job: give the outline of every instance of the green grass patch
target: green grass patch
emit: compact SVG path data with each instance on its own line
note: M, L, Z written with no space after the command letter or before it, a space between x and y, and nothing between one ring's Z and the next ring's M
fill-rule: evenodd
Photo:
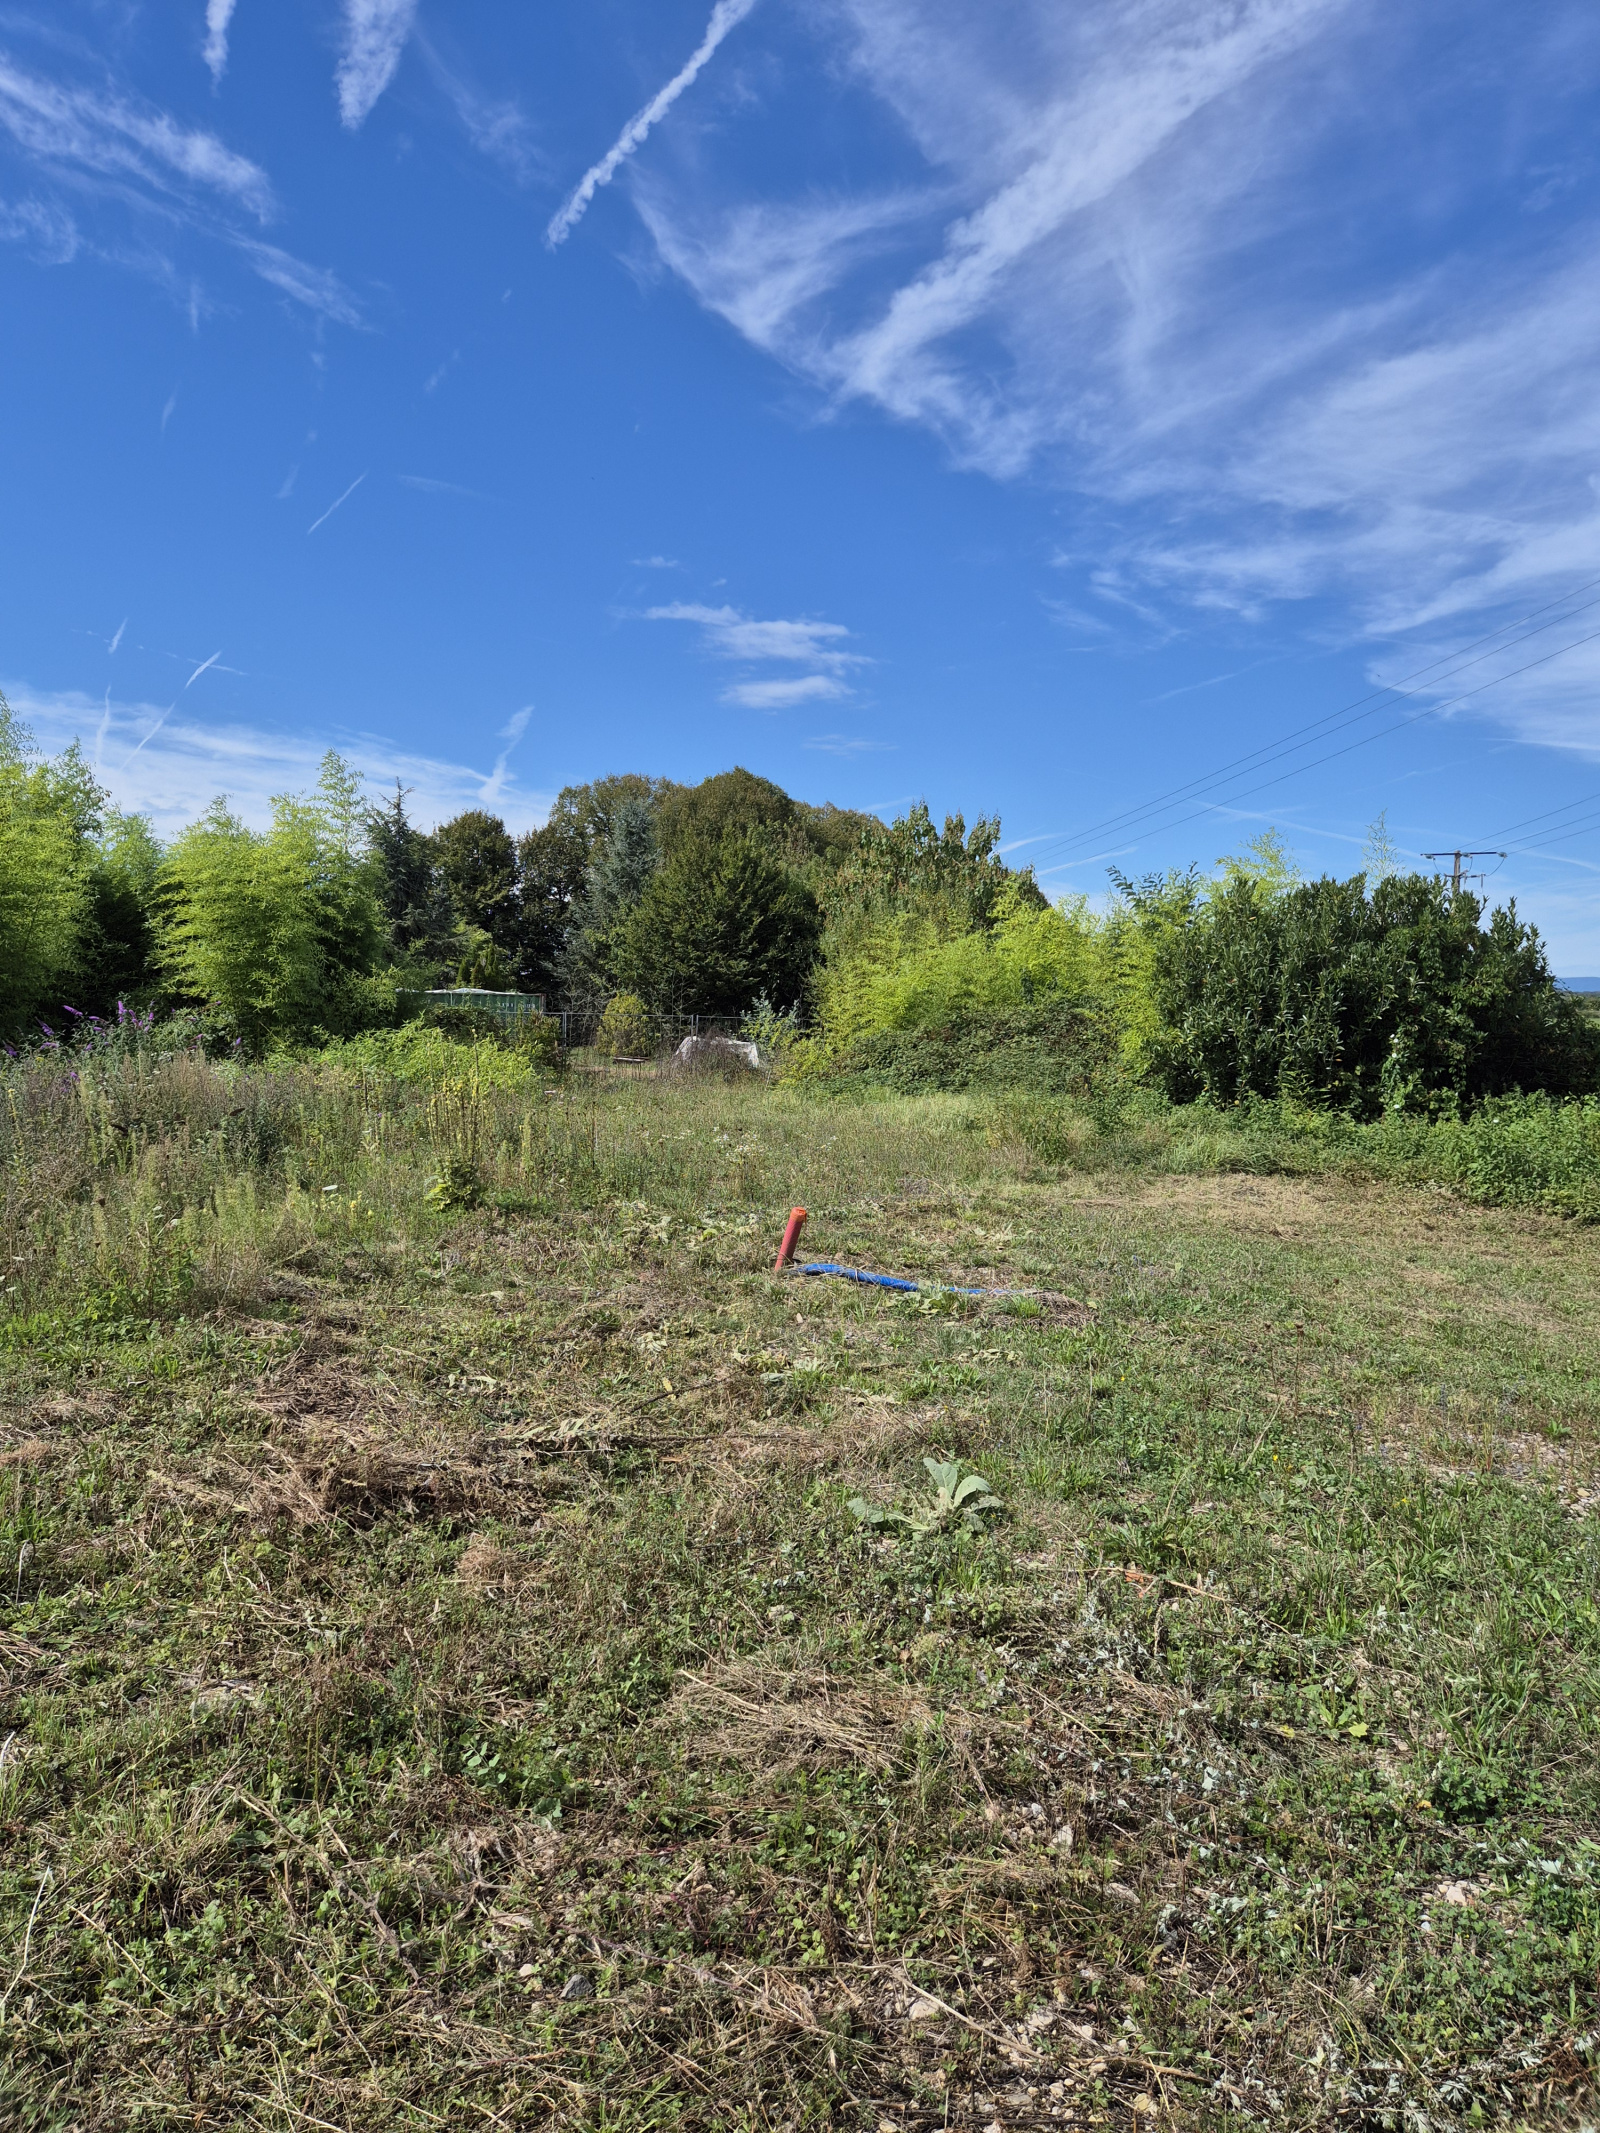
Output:
M585 1076L503 1083L340 1059L224 1068L185 1056L69 1074L46 1061L13 1070L0 1109L7 1298L0 1322L0 1996L0 2121L26 2128L550 2125L591 2129L1014 2126L1570 2127L1590 2118L1600 2010L1598 1236L1495 1180L1504 1148L1560 1201L1587 1160L1582 1123L1526 1107L1408 1139L1268 1111L1174 1112L1140 1101L948 1092L826 1100L760 1083ZM804 1201L807 1255L1012 1294L899 1296L770 1270L783 1215Z

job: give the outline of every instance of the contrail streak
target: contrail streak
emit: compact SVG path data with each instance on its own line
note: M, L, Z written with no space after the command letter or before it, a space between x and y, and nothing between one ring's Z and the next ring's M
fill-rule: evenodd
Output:
M315 532L348 499L367 477L365 470L362 475L357 477L350 485L307 530L308 535Z
M756 0L717 0L703 40L686 64L629 123L607 154L589 169L547 227L546 244L553 249L564 241L586 210L596 190L609 182L619 167L644 140L652 128L695 79L728 33L751 12Z
M186 690L206 671L220 659L220 650L194 669L184 686Z
M144 747L162 728L176 706L176 699L161 715L149 731L132 750L122 766L124 770Z

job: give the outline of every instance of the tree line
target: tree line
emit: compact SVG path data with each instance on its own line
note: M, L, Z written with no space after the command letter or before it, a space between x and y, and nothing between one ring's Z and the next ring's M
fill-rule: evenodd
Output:
M1109 900L1046 899L1029 870L1004 863L998 819L935 821L921 804L896 821L799 800L739 767L691 785L626 773L563 789L543 826L516 838L492 811L471 808L429 832L410 821L402 789L373 806L353 770L331 753L312 792L274 800L267 829L250 829L220 799L163 848L145 818L112 808L76 746L47 761L0 701L0 1037L15 1043L127 1004L193 1013L207 1032L255 1052L393 1025L423 991L459 984L540 993L592 1030L607 1010L620 1048L638 1048L672 1015L764 1013L810 1032L793 1050L799 1069L834 1074L920 1033L994 1029L1042 1052L1076 1049L1085 1070L1151 1083L1176 1101L1285 1098L1358 1116L1447 1110L1518 1089L1570 1096L1600 1090L1600 1031L1555 983L1536 929L1438 878L1398 870L1386 848L1351 879L1302 881L1270 834L1204 876L1196 868L1135 881L1113 873Z
M774 783L737 768L691 785L626 773L563 789L543 826L516 838L496 813L472 808L428 832L409 819L403 789L375 807L354 770L331 752L311 793L274 799L267 829L251 829L220 799L163 847L146 818L113 808L76 744L47 761L0 698L0 1033L14 1042L75 1015L109 1017L119 1004L198 1011L211 1028L255 1051L384 1025L418 992L457 985L524 991L597 1015L619 993L638 999L649 1014L740 1014L762 999L780 1011L804 1009L831 907L868 877L916 868L913 846L1001 880L997 822L932 824L924 807L891 829L872 816L795 800Z

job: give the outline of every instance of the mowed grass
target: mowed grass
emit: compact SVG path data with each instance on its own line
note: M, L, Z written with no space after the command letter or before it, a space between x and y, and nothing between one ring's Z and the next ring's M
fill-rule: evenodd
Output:
M4 1089L6 1317L0 1317L0 1828L0 2123L27 2128L571 2128L1573 2126L1590 2121L1600 1993L1599 1231L1351 1178L1223 1174L1087 1130L1051 1164L980 1098L825 1101L750 1083L578 1077L550 1085L464 1051L400 1073L378 1062L218 1070L192 1057L15 1069ZM791 1202L811 1209L803 1255L1019 1294L903 1297L770 1270ZM929 1457L982 1474L1004 1510L929 1526ZM927 1530L861 1521L858 1497Z

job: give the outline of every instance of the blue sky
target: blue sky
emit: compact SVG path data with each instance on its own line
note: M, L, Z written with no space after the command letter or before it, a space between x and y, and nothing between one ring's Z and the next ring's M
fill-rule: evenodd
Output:
M1561 0L1516 10L1465 0L716 0L601 0L534 8L504 0L0 0L0 686L50 746L78 732L116 795L171 828L223 789L253 818L337 744L380 784L402 776L424 821L482 801L529 825L561 784L628 767L690 779L740 761L815 800L996 812L1052 891L1223 853L1274 823L1309 871L1353 871L1380 810L1402 853L1478 844L1570 973L1600 969L1600 12Z

